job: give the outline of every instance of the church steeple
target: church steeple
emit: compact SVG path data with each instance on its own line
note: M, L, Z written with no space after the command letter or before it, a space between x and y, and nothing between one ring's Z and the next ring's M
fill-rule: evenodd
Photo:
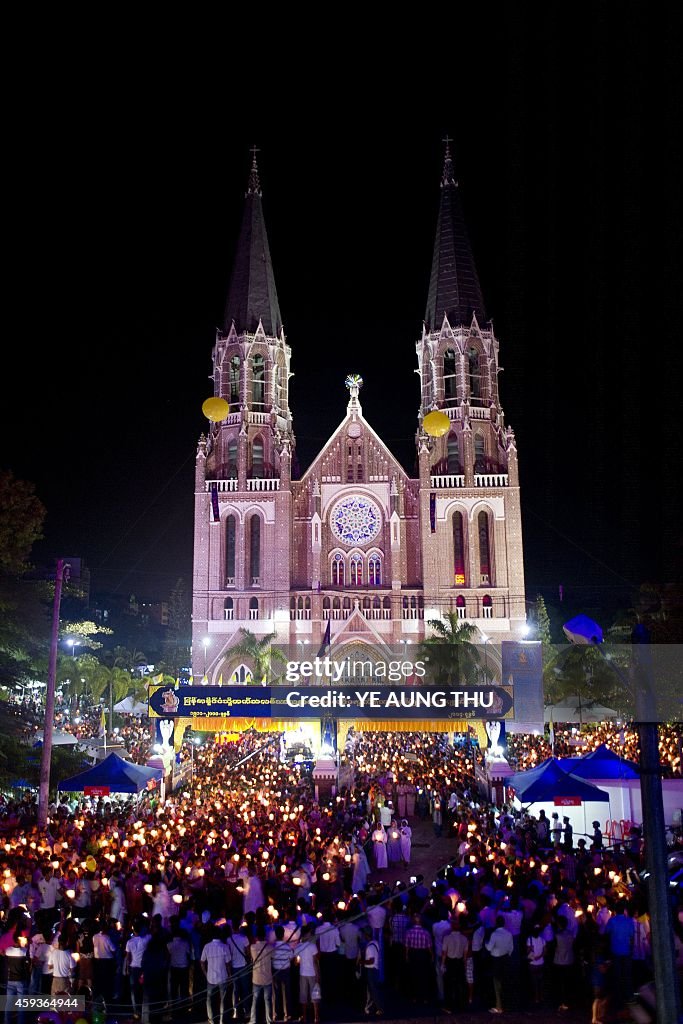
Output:
M283 329L262 206L262 195L256 155L258 149L252 147L252 161L241 227L226 306L224 328L227 335L233 321L237 332L256 332L260 320L266 336L277 337Z
M457 181L454 176L453 163L450 148L450 138L443 139L446 145L443 171L441 181L441 196L425 322L428 330L439 330L446 314L451 326L465 325L469 326L474 314L481 325L487 322L482 293L465 225Z

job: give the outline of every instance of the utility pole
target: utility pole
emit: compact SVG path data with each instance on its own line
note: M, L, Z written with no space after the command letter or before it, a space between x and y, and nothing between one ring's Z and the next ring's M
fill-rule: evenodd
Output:
M631 638L633 652L631 674L635 699L640 751L640 781L647 876L648 903L651 925L651 941L655 988L657 1021L680 1022L679 986L675 955L665 835L666 827L663 804L656 704L653 686L649 630L640 623L634 628Z
M50 643L48 674L42 749L38 811L38 828L42 830L46 828L49 797L50 775L54 717L57 656L61 598L64 579L68 579L69 565L64 563L64 559L58 559L56 568L55 589L53 604L53 614Z

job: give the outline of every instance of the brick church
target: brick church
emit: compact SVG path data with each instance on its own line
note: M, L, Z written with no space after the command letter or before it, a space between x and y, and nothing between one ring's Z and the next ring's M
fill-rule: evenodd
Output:
M513 430L505 423L498 390L499 344L487 316L465 225L450 152L447 146L440 184L440 204L424 323L415 347L421 384L420 425L428 411L443 410L450 420L450 432L436 439L420 428L415 436L419 477L410 477L372 426L372 404L384 400L380 391L367 393L368 420L361 404L362 380L352 373L339 385L340 424L308 468L294 480L295 418L289 403L290 367L297 348L285 336L266 230L258 170L254 154L222 330L218 330L213 355L214 393L229 402L230 414L200 438L196 459L193 598L193 677L215 684L244 680L249 667L230 654L244 627L258 636L275 633L278 643L295 645L306 656L317 653L329 623L332 646L386 646L405 651L424 637L427 622L449 611L478 627L479 642L519 639L525 619L524 578L517 452ZM406 358L405 373L415 368Z

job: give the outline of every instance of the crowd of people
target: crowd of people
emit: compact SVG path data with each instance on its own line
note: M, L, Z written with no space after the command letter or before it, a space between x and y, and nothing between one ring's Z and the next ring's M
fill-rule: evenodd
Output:
M418 733L361 733L351 738L342 762L353 784L316 803L309 768L283 760L280 744L254 732L228 744L206 743L195 751L193 787L173 793L162 803L154 792L139 798L74 799L51 804L47 831L37 829L34 796L0 806L0 863L3 931L0 941L7 993L69 991L154 1024L188 1011L218 1024L231 1017L250 1021L334 1019L341 1010L380 1017L397 995L416 1011L437 1007L447 1014L469 1009L498 1013L520 1007L541 1013L585 1006L595 1024L606 1019L652 977L649 919L642 881L642 840L608 849L599 829L578 840L552 820L486 802L475 780L476 747L450 745L445 735ZM411 843L415 828L444 840L443 868L424 878ZM676 943L682 963L683 909L676 905ZM387 883L385 868L392 863L401 879Z

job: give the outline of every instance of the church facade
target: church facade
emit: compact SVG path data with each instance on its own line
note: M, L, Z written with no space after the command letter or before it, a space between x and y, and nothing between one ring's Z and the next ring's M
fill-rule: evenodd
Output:
M254 156L222 330L218 330L213 355L214 394L227 400L231 412L200 438L196 457L193 596L193 678L213 684L243 681L247 667L230 650L243 639L242 627L258 637L271 634L309 656L318 652L328 627L332 645L403 645L401 651L429 636L428 622L453 611L457 619L475 624L480 642L519 639L525 620L524 574L517 452L513 430L506 425L498 391L499 344L486 313L464 221L450 154L447 148L440 185L440 205L423 330L416 343L417 368L421 382L420 427L416 436L419 477L410 477L364 416L361 400L362 380L352 373L347 379L346 414L318 455L298 479L291 478L295 437L289 394L292 353L283 328L264 219L258 170ZM446 412L450 430L439 438L428 436L421 424L431 410Z

